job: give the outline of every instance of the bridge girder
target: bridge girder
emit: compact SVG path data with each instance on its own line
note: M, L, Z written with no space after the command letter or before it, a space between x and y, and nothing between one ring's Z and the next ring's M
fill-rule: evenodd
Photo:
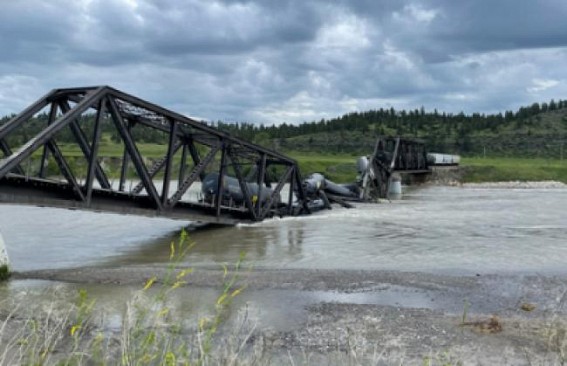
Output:
M427 174L431 172L428 162L425 144L421 141L414 139L409 139L398 137L382 136L377 139L373 153L369 158L369 167L372 171L371 178L364 187L363 198L367 200L374 196L380 198L387 198L391 178L394 173L403 174Z
M182 211L186 209L188 218L193 211L198 212L202 221L218 222L240 220L258 221L275 214L287 214L295 212L291 193L286 208L273 198L281 193L284 185L288 182L297 195L299 209L308 211L306 200L300 182L300 172L295 160L277 152L230 135L198 121L108 86L54 89L0 127L0 149L4 156L0 163L0 200L11 202L24 201L33 204L33 197L18 198L18 186L27 195L33 195L34 187L38 192L38 201L45 205L109 211L111 204L109 197L115 197L118 202L128 202L132 212L145 209L149 215L183 217ZM193 183L204 176L206 172L217 172L221 178L230 171L236 176L244 196L243 205L239 207L225 203L221 194L217 195L212 202L185 202L183 197ZM118 187L111 183L100 159L101 130L103 122L114 125L120 143L124 148L120 166L121 175ZM167 135L168 142L164 156L148 166L135 137L137 129L150 129ZM79 180L56 141L60 133L68 127L81 153L79 158L86 167L85 175ZM19 146L8 146L9 137L45 108L49 109L47 121L37 134ZM278 182L267 202L259 202L247 189L250 178L259 184L260 190L266 187L265 183L272 180ZM46 176L45 168L49 155L53 157L64 179L53 180ZM42 148L38 172L23 168L24 162L36 157ZM138 183L128 189L125 185L131 163ZM85 132L85 114L93 120L90 133ZM245 168L255 166L255 176L246 177ZM157 174L163 174L161 189L157 183ZM173 191L171 182L177 180L177 190ZM224 179L219 179L220 193Z

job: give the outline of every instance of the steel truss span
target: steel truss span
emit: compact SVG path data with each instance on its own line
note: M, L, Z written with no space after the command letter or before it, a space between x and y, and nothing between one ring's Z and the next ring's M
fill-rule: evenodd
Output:
M158 216L225 224L233 224L244 221L259 221L275 215L297 215L309 212L298 166L295 160L277 152L237 138L200 122L107 86L53 90L0 127L0 202ZM166 135L168 143L164 146L161 158L153 159L143 155L139 140L146 132ZM117 146L122 146L122 158L114 159L117 166L109 166L107 159L98 155L100 148L108 137L102 135L103 127L112 129L112 137ZM44 123L35 135L25 141L13 142L13 134L32 120ZM189 189L198 181L209 181L209 191ZM72 145L62 149L62 137L71 135ZM281 199L282 191L287 184L290 193ZM238 198L229 191L233 189L239 190Z
M413 176L423 176L431 173L426 149L425 145L422 141L397 137L381 137L377 139L373 153L369 156L367 162L363 163L364 168L361 172L362 186L361 199L365 200L369 200L374 197L379 198L387 198L392 177L394 173L403 174L409 174Z

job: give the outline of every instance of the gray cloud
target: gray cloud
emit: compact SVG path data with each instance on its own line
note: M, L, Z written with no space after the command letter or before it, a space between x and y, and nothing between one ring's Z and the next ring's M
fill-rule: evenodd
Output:
M537 2L526 0L504 1L472 0L465 1L435 0L278 1L130 0L2 0L0 17L0 115L16 112L51 88L95 84L109 84L184 113L206 119L273 123L301 121L333 117L349 111L383 107L440 109L450 112L499 111L553 98L565 98L567 73L563 66L567 58L567 4L560 0Z

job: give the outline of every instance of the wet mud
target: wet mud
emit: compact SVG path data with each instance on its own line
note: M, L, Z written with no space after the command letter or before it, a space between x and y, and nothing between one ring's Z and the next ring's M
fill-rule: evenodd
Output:
M248 342L261 346L286 365L289 355L300 364L309 354L309 362L317 364L342 364L357 354L365 363L382 364L400 363L417 364L429 359L443 362L446 358L468 364L555 364L559 362L567 340L565 329L567 293L567 276L516 275L489 275L451 276L412 272L334 270L280 270L246 269L239 272L239 285L245 285L252 299L272 296L271 307L282 307L280 311L295 319L282 323L272 322L270 316L254 331ZM111 286L142 286L151 274L156 276L158 282L164 279L168 269L162 266L129 266L125 267L99 267L21 272L13 274L16 280L36 279L83 284L105 284ZM197 267L189 278L185 290L217 288L223 284L223 270L210 267Z

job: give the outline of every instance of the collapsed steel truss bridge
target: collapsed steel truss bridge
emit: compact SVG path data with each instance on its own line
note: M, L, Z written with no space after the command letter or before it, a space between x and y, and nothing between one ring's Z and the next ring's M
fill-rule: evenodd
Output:
M368 168L366 174L362 177L365 181L361 183L362 190L361 199L368 200L375 196L378 198L387 198L392 177L395 173L402 174L410 174L414 176L423 176L432 172L428 159L425 145L422 141L397 137L381 137L377 139L374 150L368 161Z
M247 221L259 221L274 215L300 214L309 211L296 161L279 153L234 137L200 122L107 86L53 90L0 127L0 202L158 216L225 224ZM216 192L224 192L225 176L234 176L243 195L241 202L235 202L220 194L205 199L193 190L193 197L189 188L212 172L217 174ZM120 178L112 181L108 165L98 154L100 145L104 143L101 132L103 126L111 125L123 150L118 169ZM161 158L153 160L143 157L135 135L140 129L156 131L166 135L168 141ZM47 117L44 125L37 134L12 151L9 141L12 134L43 110ZM66 131L72 135L77 153L72 164L57 139ZM284 203L279 198L285 185L289 190ZM49 171L49 165L58 167L56 172ZM255 184L255 195L250 190L250 184Z

